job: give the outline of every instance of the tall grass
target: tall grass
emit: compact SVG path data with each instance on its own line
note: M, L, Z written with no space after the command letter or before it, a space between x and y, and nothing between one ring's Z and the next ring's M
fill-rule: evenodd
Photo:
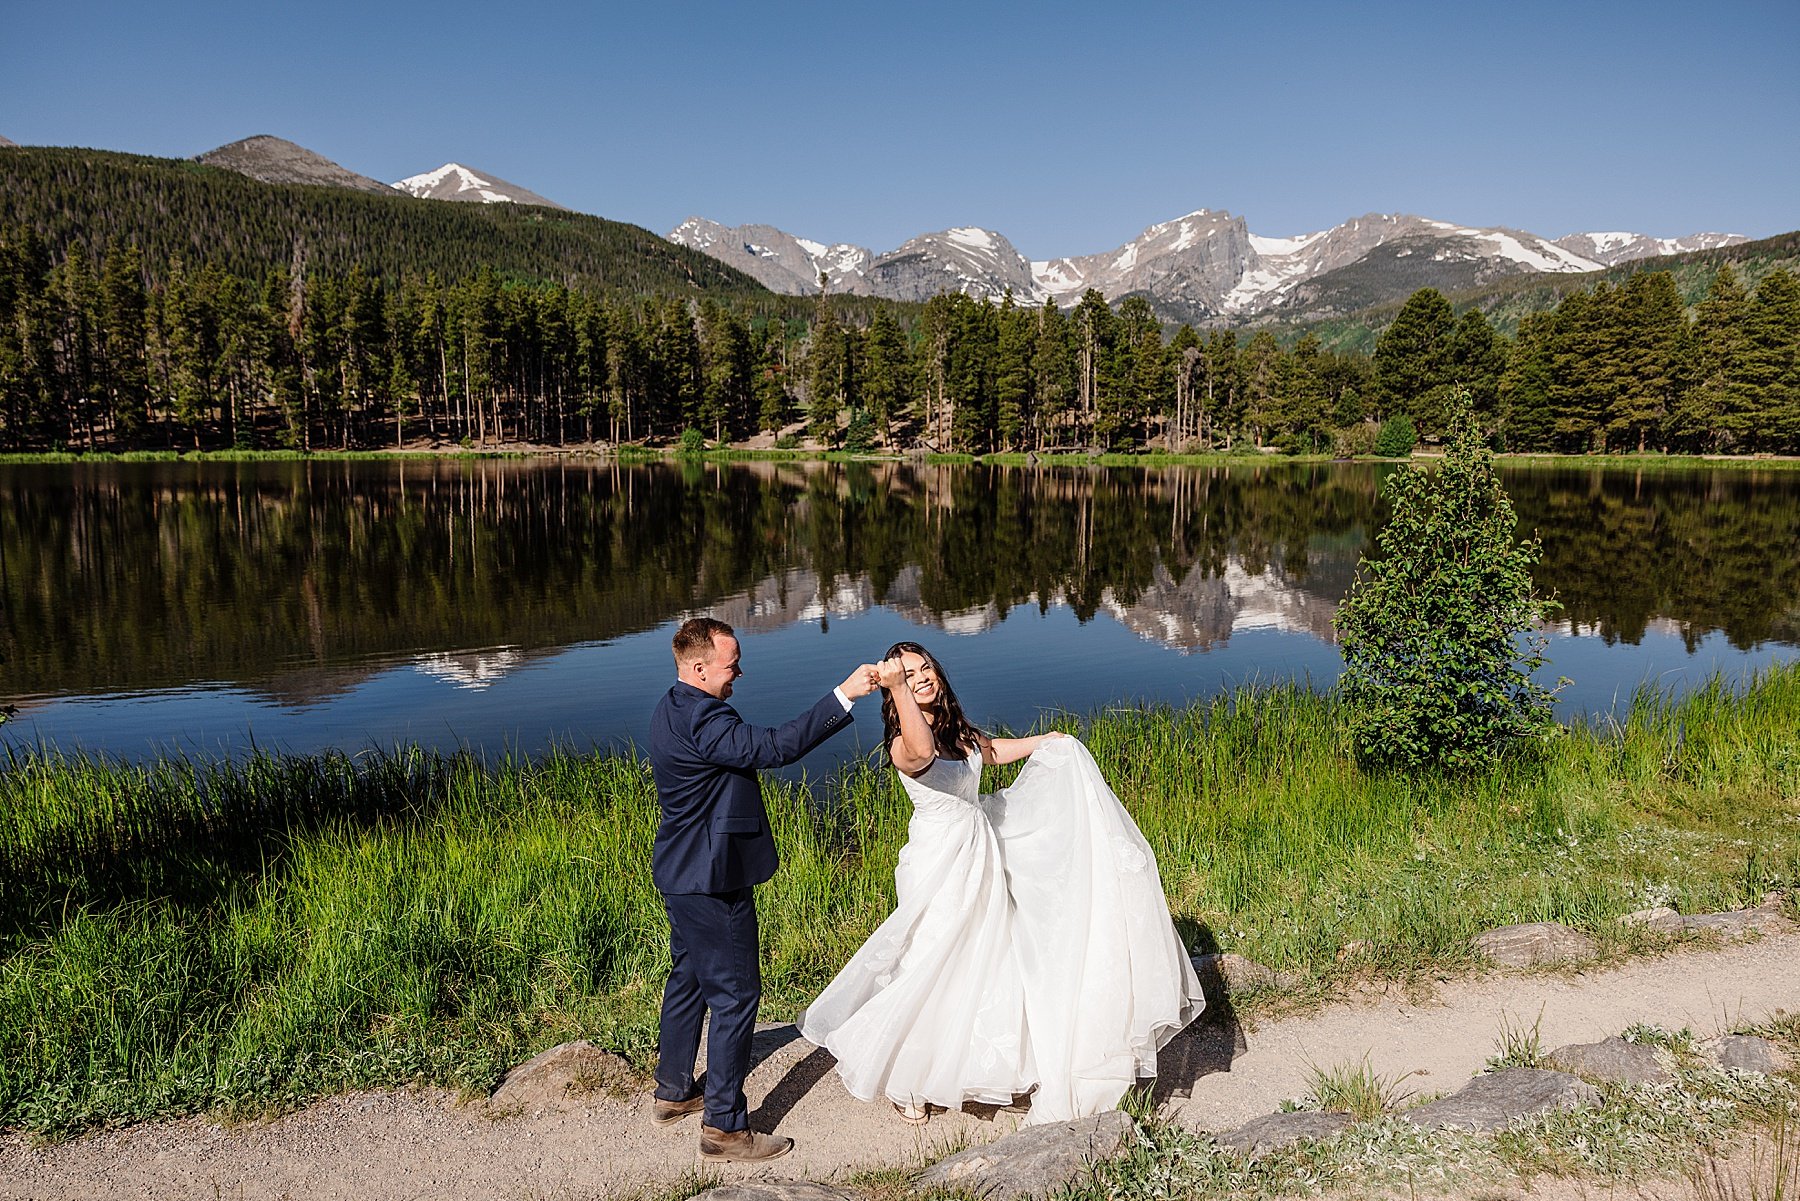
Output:
M421 1078L477 1090L532 1050L581 1035L648 1061L667 953L665 920L647 868L657 814L649 766L636 758L568 753L492 762L403 748L389 753L134 763L16 752L0 775L0 1124L50 1131L206 1108L279 1106L344 1087ZM1800 882L1800 665L1771 672L1738 691L1718 681L1684 698L1641 692L1622 720L1583 724L1487 776L1453 779L1363 774L1345 755L1337 703L1300 688L1248 689L1185 709L1125 710L1074 722L1154 847L1177 924L1196 947L1235 950L1325 984L1347 970L1404 973L1455 966L1473 933L1488 925L1551 918L1588 929L1611 951L1657 936L1610 919L1657 902L1692 911L1737 905ZM792 1016L886 914L908 810L889 773L864 763L817 789L774 781L765 786L784 866L759 892L764 937L766 1017ZM1353 938L1372 950L1340 966L1337 951Z

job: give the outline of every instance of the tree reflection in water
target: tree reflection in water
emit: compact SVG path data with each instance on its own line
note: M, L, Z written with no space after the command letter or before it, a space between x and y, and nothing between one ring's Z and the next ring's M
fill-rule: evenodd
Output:
M396 662L414 662L451 680L488 678L574 643L625 637L704 609L753 631L884 607L919 623L964 632L985 630L1019 606L1067 606L1083 624L1105 611L1144 637L1184 650L1208 650L1244 628L1280 629L1330 641L1332 613L1382 516L1379 465L1339 464L1122 469L804 462L612 464L574 461L458 460L84 464L0 467L0 597L8 699L179 687L201 681L228 682L293 702L319 698ZM1544 539L1539 587L1555 592L1574 631L1634 644L1649 630L1680 633L1690 647L1717 629L1737 648L1800 642L1800 474L1736 469L1644 473L1528 468L1506 473L1522 525Z

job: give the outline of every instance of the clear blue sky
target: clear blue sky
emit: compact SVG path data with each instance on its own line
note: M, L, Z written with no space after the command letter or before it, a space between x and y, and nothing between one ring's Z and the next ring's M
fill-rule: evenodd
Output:
M280 135L387 182L457 159L577 208L666 232L688 215L776 225L799 235L889 250L912 235L962 224L997 228L1031 258L1102 251L1194 208L1228 209L1271 237L1314 231L1368 211L1405 211L1470 225L1506 225L1553 237L1584 230L1631 230L1667 237L1714 229L1760 237L1800 227L1800 1L1456 3L1018 4L910 2L588 3L301 4L0 0L0 133L19 141L185 157L256 132Z

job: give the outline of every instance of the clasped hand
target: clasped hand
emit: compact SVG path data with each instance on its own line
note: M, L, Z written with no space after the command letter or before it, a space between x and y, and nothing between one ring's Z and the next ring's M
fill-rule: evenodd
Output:
M858 666L840 686L845 696L852 700L857 700L870 694L878 685L878 670L875 664L864 663Z

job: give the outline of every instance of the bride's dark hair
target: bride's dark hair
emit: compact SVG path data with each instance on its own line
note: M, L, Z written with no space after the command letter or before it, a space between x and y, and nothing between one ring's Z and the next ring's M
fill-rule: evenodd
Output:
M883 656L884 661L904 653L913 653L922 657L932 666L938 681L939 696L935 706L936 721L931 726L937 753L950 758L960 758L980 747L980 732L966 717L941 664L923 645L910 641L902 641L891 646ZM881 710L884 726L884 747L891 760L893 743L900 733L897 710L890 691L883 689Z

